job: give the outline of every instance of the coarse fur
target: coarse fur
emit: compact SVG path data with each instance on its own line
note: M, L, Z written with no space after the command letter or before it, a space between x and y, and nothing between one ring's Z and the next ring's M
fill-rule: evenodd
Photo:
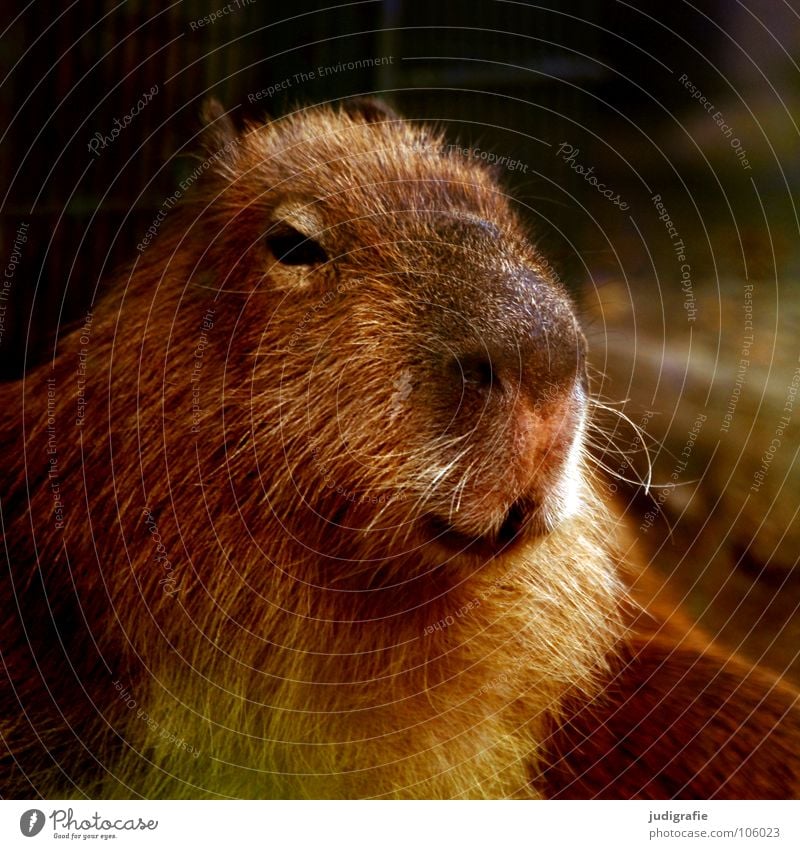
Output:
M0 490L6 551L3 703L18 706L2 717L4 796L341 798L372 797L477 798L601 795L611 782L618 796L741 795L734 755L722 770L680 765L687 782L642 774L651 733L635 746L626 737L634 714L653 726L652 705L621 712L615 688L680 700L682 672L717 655L670 613L637 615L633 600L646 579L628 580L619 553L617 520L596 495L582 438L591 416L580 334L568 297L548 276L492 171L452 150L430 129L401 120L377 103L310 109L237 134L218 104L207 106L204 151L184 200L143 244L131 271L59 349L58 357L2 390L2 424L9 465ZM711 707L688 714L683 727L723 747L722 733L783 753L798 736L796 695L761 672L754 692L724 708L742 721L714 725ZM744 714L756 693L775 704L767 724ZM774 793L795 795L799 772L790 762ZM755 768L766 775L774 763L767 749ZM661 686L655 655L671 670ZM600 762L581 786L574 778Z

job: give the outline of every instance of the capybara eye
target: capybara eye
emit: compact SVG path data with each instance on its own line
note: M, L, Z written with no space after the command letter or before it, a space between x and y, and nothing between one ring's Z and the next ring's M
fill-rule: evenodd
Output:
M327 262L329 256L320 244L300 231L283 222L272 227L265 237L267 247L278 262L284 265L295 266L315 265Z

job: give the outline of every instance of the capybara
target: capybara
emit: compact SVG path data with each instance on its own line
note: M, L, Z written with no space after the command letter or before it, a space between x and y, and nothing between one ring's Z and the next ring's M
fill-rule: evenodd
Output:
M206 104L201 158L138 241L135 262L59 347L56 358L2 389L4 574L2 779L5 796L344 798L789 797L799 793L797 694L788 686L709 643L662 593L660 581L637 563L620 520L599 495L599 470L587 451L597 409L585 371L585 342L568 295L553 281L494 172L428 127L402 119L376 101L356 100L340 106L311 108L238 132L217 102Z

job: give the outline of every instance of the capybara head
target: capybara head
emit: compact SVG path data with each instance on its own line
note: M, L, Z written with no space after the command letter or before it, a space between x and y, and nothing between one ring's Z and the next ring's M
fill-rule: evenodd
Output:
M247 292L228 351L229 390L239 394L254 450L227 459L256 468L266 522L279 518L287 533L318 556L343 558L375 580L374 562L394 563L381 574L401 580L406 572L468 557L473 564L547 532L578 509L582 487L582 435L586 413L585 344L566 294L547 276L510 203L491 170L448 146L442 137L404 121L374 103L355 103L339 110L309 110L245 132L236 142L223 115L210 114L212 147L223 148L202 198L209 208L200 214L209 228L202 265L225 271L215 284L224 292Z

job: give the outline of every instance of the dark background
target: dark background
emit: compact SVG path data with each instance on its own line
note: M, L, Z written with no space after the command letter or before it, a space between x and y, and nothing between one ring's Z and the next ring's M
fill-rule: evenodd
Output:
M522 202L535 234L568 285L578 293L610 276L639 276L669 248L648 197L656 191L669 200L684 233L702 234L710 220L719 236L694 244L694 270L729 260L731 223L752 254L751 262L773 261L757 234L764 223L749 180L757 180L772 222L797 226L788 186L798 184L798 136L792 117L798 36L798 15L782 2L636 2L569 0L542 2L360 2L320 11L315 3L235 2L81 2L65 5L35 2L19 12L6 12L2 40L2 206L0 257L8 258L21 220L31 224L10 292L0 346L0 377L11 378L52 351L48 341L56 328L82 315L100 281L129 259L161 204L192 165L182 153L192 149L201 99L212 92L243 121L357 94L381 94L406 116L437 120L455 140L519 160L529 167L505 178ZM746 173L711 119L677 80L685 72L735 127L755 170ZM554 154L565 140L631 205L627 215L612 207ZM98 157L86 148L95 132L107 133L155 83L160 93ZM334 73L299 83L293 78L323 65L389 56L392 63ZM288 78L292 83L280 93L251 102L250 96ZM213 23L193 28L191 23L228 5L229 11ZM788 237L775 247L778 262L791 262Z

